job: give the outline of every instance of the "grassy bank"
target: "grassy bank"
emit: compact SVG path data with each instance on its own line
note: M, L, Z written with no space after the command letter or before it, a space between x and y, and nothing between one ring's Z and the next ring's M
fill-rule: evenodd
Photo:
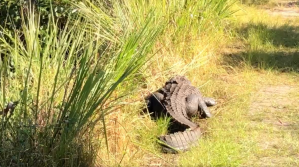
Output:
M1 115L1 166L76 166L134 164L138 165L142 162L145 154L149 152L158 153L155 137L165 130L166 125L161 125L160 129L150 119L140 117L138 113L143 104L142 97L136 97L139 92L143 95L159 87L166 79L175 74L183 74L192 73L200 67L216 60L213 54L216 42L215 36L221 37L224 31L223 27L232 13L230 9L231 1L197 1L164 1L151 3L147 2L127 1L120 2L100 1L86 1L72 4L72 10L67 20L57 20L56 5L51 14L44 21L41 9L30 4L16 4L20 13L13 15L18 22L17 27L6 24L1 27Z

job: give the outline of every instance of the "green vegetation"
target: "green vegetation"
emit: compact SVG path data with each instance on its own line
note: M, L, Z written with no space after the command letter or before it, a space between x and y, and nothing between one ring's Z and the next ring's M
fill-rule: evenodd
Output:
M119 91L117 95L112 95L115 89L126 80L131 79L146 60L146 56L150 51L161 28L153 24L153 16L149 15L140 25L139 29L133 31L122 24L125 20L114 20L102 11L92 12L93 8L81 4L77 4L78 10L82 10L82 16L78 16L74 22L66 22L64 29L59 30L55 21L49 21L47 29L40 33L39 16L31 10L24 18L21 31L12 32L3 30L1 41L1 55L3 59L1 69L1 100L3 108L9 100L20 101L14 113L3 113L1 124L1 166L7 166L11 164L17 166L64 166L81 166L89 162L88 158L94 154L94 148L90 147L92 140L89 135L97 124L103 123L101 128L105 133L105 116L119 105L121 98L130 91L129 88ZM9 66L12 61L15 69L14 73L9 72ZM99 15L92 20L87 20L90 14Z
M285 98L299 98L297 85L299 64L298 54L298 19L273 16L255 7L244 6L243 4L257 4L257 1L211 0L137 1L127 0L121 1L97 0L77 2L56 0L50 5L50 1L42 0L30 8L27 3L23 3L6 0L0 3L0 53L1 57L0 72L1 76L0 85L0 166L153 166L269 166L277 164L281 166L298 166L299 162L296 157L299 150L298 135L298 105L293 101L284 105L274 100L269 107L260 108L254 104L256 92L265 87L286 85ZM198 86L204 95L216 98L218 102L217 106L212 108L213 118L205 120L196 120L200 125L204 134L198 146L187 152L176 155L166 155L161 153L156 137L166 133L170 118L162 118L155 122L146 114L139 114L144 108L143 98L160 87L170 77L178 74L187 76L193 84ZM14 101L19 101L15 109L8 111L7 104ZM280 98L280 96L265 96L264 98ZM276 112L281 106L286 112ZM259 97L263 99L262 93Z

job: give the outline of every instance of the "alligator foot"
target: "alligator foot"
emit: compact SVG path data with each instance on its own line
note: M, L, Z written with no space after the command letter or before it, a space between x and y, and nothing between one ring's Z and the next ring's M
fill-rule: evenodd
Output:
M217 103L215 99L207 97L204 97L204 101L205 103L208 107L216 105Z

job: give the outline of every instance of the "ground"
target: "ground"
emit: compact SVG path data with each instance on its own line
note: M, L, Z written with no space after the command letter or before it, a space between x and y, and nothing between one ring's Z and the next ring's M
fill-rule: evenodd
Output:
M251 103L249 110L249 113L252 118L251 126L255 129L263 129L264 133L259 136L257 142L260 149L259 153L255 155L251 161L244 164L244 166L263 166L268 167L273 166L298 166L299 151L299 142L296 140L299 136L299 128L298 115L299 107L298 103L299 95L299 86L296 84L299 79L297 75L281 73L277 73L274 85L268 85L268 83L261 83L260 89L252 96ZM282 1L278 6L266 10L272 15L280 15L284 17L299 17L299 10L298 8L299 2ZM295 82L289 83L290 78L294 78ZM264 78L268 76L260 76ZM284 58L288 60L288 57ZM299 56L297 53L296 56Z
M278 1L276 6L273 8L266 7L267 10L270 14L275 15L281 15L285 17L298 17L299 15L299 7L298 9L299 2L293 1Z
M249 113L252 118L252 122L251 125L253 129L263 129L264 133L259 136L257 142L259 148L261 152L255 155L251 162L247 162L246 166L295 166L299 165L293 160L299 158L298 147L298 142L292 140L298 138L299 131L298 128L298 115L299 105L296 104L299 98L298 94L299 88L297 85L291 85L282 83L278 85L264 85L252 98L252 103L250 106Z

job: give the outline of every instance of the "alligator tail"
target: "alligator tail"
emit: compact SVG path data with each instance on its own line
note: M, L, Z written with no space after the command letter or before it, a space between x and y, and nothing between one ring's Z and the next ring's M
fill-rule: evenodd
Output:
M198 144L198 140L201 136L201 132L199 127L193 130L186 130L183 132L178 132L171 134L163 136L160 136L159 138L161 142L160 143L162 146L162 150L167 153L176 153L189 150L192 146L194 146Z

